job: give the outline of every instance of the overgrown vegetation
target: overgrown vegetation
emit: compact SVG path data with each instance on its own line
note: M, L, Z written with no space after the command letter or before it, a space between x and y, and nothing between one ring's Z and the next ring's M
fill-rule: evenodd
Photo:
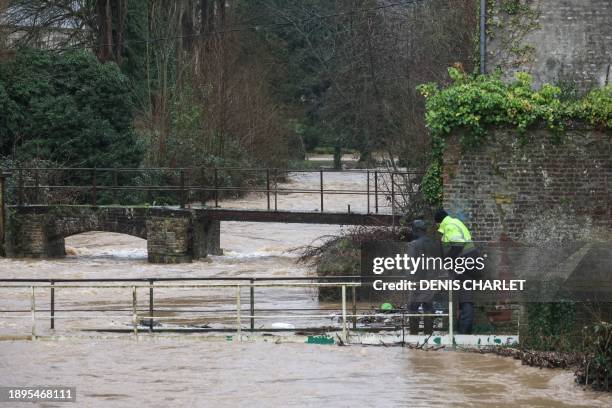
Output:
M75 51L59 54L52 52L32 49L19 52L14 59L0 64L0 155L11 156L18 162L40 159L60 165L91 167L131 166L140 162L143 151L142 146L138 143L132 126L133 115L128 78L122 74L115 64L101 64L92 54L82 51Z
M500 73L489 75L469 75L456 66L448 70L452 83L448 86L440 89L437 84L430 83L419 86L419 90L426 99L426 122L432 138L431 161L422 184L422 191L431 204L439 204L442 200L442 157L445 144L444 139L454 131L459 131L461 135L461 143L464 148L474 148L485 139L489 128L501 127L516 129L520 138L528 129L545 127L551 131L551 136L561 141L563 130L579 125L609 131L612 127L612 85L591 91L583 99L572 99L562 98L562 88L545 83L538 91L533 89L531 76L526 73L518 73L515 81L509 83L502 80Z
M568 352L576 351L579 346L579 335L576 328L576 304L568 302L561 303L557 302L555 303L530 303L526 304L527 314L527 329L521 341L521 347L531 350L545 351Z
M359 264L360 248L361 244L367 242L391 240L404 240L408 238L408 231L402 229L383 227L375 227L355 226L337 235L321 237L322 243L299 248L301 262L310 263L317 266L317 275L322 276L338 276L359 274ZM337 262L342 259L346 259L346 263Z
M576 372L576 382L580 384L589 385L596 390L604 390L608 391L612 390L612 324L604 322L600 322L584 329L584 341L583 346L585 350L584 358Z
M300 253L300 261L315 266L316 276L324 277L333 276L355 276L360 275L361 243L377 241L389 241L407 239L407 230L382 227L377 228L358 226L344 231L340 235L321 237L322 243L297 249ZM319 299L324 300L337 300L339 296L339 288L319 288Z

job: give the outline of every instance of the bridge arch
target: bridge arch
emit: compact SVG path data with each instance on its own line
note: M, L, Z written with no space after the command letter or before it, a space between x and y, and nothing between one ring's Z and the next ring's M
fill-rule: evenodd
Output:
M12 208L9 224L9 232L6 244L7 254L13 257L54 258L65 256L65 238L77 234L93 231L114 232L133 236L147 240L148 261L155 263L176 263L185 262L219 253L220 230L218 221L199 216L188 210L180 210L169 208L65 206L61 207L49 206L25 206Z
M54 224L53 229L56 233L58 237L66 238L70 236L88 232L95 231L119 233L133 236L147 240L146 216L135 216L115 211L111 211L107 208L91 214L82 214L61 216L52 221Z
M101 231L127 234L147 240L148 261L154 263L172 263L189 262L193 259L203 258L210 254L221 254L220 243L220 222L225 221L299 223L334 224L341 225L392 225L396 222L394 214L364 214L349 212L306 212L284 211L235 210L201 207L186 209L166 207L149 207L69 205L23 205L10 207L9 231L5 246L7 255L11 257L20 257L49 258L65 256L65 237L89 231Z

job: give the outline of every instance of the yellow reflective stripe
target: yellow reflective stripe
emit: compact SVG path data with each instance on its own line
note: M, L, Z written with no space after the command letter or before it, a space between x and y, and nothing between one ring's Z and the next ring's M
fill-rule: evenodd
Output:
M451 222L450 225L451 226L455 227L455 234L452 235L455 239L459 239L462 240L457 242L465 242L466 240L466 236L461 225ZM456 237L459 236L458 238Z
M444 237L447 242L465 242L465 236L460 226L449 221L445 227L444 232Z

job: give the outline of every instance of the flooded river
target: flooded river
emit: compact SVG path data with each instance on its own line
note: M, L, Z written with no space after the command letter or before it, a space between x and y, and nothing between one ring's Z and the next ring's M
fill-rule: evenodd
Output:
M521 366L519 362L498 356L448 352L421 352L402 348L364 347L342 347L288 344L213 343L194 341L81 341L68 340L53 342L3 342L1 372L4 384L56 384L76 386L78 406L123 407L233 407L238 406L261 407L417 407L421 406L534 407L610 407L610 397L585 391L573 385L572 373L562 371L551 371Z
M145 334L137 341L127 334L108 339L94 338L47 341L0 341L0 376L3 385L60 385L77 387L77 405L89 407L158 406L338 406L539 406L543 407L612 406L612 397L583 390L574 384L572 373L559 370L542 370L521 366L519 362L496 356L454 352L425 352L393 347L332 346L296 344L243 343L203 340L197 335L175 338L150 337ZM308 266L295 264L297 255L289 250L341 230L336 226L223 222L221 244L225 254L189 264L171 265L153 265L146 262L146 241L125 235L93 232L66 238L68 257L58 260L0 260L0 275L7 278L121 278L178 277L269 277L305 276L311 273ZM73 333L76 328L109 326L119 328L130 328L131 289L58 289L56 293L57 323L56 334ZM156 305L167 310L166 316L175 316L171 309L220 310L233 305L236 289L166 291L159 289L156 293ZM294 308L308 310L333 309L338 305L320 303L312 290L306 289L257 289L257 309ZM284 210L317 210L320 200L318 195L301 193L277 198L278 208ZM350 205L353 211L364 211L368 205L364 196L337 195L325 197L325 209L343 211ZM28 289L10 288L0 294L0 309L30 309ZM364 188L365 174L356 173L347 175L325 174L326 188ZM0 319L0 335L28 335L31 316L25 312L20 318ZM266 197L249 196L242 199L223 201L224 208L265 208ZM319 173L294 174L286 187L317 188ZM100 310L122 309L116 316L84 320L68 316L79 316L77 309ZM223 326L233 323L208 318L176 320L163 324ZM37 294L37 307L44 310L49 308L49 294L41 289ZM50 334L46 314L37 323L38 334ZM145 288L139 295L139 306L146 311L147 292ZM279 323L302 324L299 320L279 319ZM381 196L381 211L388 211ZM267 325L276 321L265 320L257 324Z

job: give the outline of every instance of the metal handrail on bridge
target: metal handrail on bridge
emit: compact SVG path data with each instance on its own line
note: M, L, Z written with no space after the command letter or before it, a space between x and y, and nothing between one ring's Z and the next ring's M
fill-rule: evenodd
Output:
M146 194L148 202L154 193L168 192L178 196L176 202L182 209L188 204L193 193L199 196L199 200L203 205L209 200L214 200L214 206L219 207L220 193L265 193L267 200L267 210L272 211L272 198L274 202L274 211L278 211L278 195L301 193L306 194L316 194L320 196L320 211L324 212L324 196L341 194L352 195L362 195L367 197L367 214L371 213L371 195L374 202L374 213L379 214L379 195L388 195L392 214L394 214L398 196L418 194L418 186L422 174L418 172L374 169L356 170L315 169L295 170L272 168L203 167L160 168L107 168L17 167L8 170L5 176L16 174L17 179L15 184L17 205L54 205L42 196L41 192L60 191L66 193L89 194L89 199L81 201L97 207L101 192L106 191L111 193L110 202L115 205L120 205L119 192L140 192ZM324 173L361 173L366 175L366 189L326 189L324 185ZM319 173L319 182L317 188L278 188L278 180L284 180L288 173ZM246 185L238 186L226 185L222 178L230 179L234 172L246 173ZM149 184L133 184L136 176L152 179ZM178 179L176 184L152 184L155 178L162 181L169 179ZM75 182L71 184L60 183L66 180ZM125 179L129 184L121 183L119 179ZM151 173L157 173L157 177L151 177ZM52 181L54 175L59 178ZM82 183L88 179L87 185ZM46 184L40 181L46 179Z
M291 318L330 318L329 314L286 315L255 315L255 288L293 287L312 288L341 288L341 321L342 341L348 344L349 338L348 318L352 320L353 331L357 329L357 317L371 317L372 314L357 314L356 289L363 284L350 279L362 279L358 276L348 276L344 277L285 277L245 278L240 277L218 278L179 278L71 279L0 279L0 289L29 289L30 297L30 310L11 312L23 312L31 314L31 336L34 340L37 336L36 319L37 321L36 289L50 289L50 307L49 311L50 329L55 330L56 311L55 306L55 290L60 289L132 289L132 329L135 336L139 334L139 323L143 320L148 321L148 333L155 333L154 321L183 319L197 317L201 319L202 315L167 317L155 316L153 289L236 288L235 314L222 316L222 317L236 319L236 333L239 339L242 332L242 318L250 319L250 331L255 332L255 319ZM453 338L453 307L452 292L449 293L448 313L435 314L421 313L386 313L385 317L402 316L402 333L404 326L404 318L409 317L449 317L449 337ZM137 302L137 289L149 289L149 307L148 314L139 314ZM241 288L249 288L250 300L249 315L242 314L241 299ZM63 315L63 319L127 317L103 315L97 316ZM231 283L205 283L153 284L157 282L214 281L231 281ZM352 314L347 312L347 287L352 289ZM316 280L330 280L339 282L302 282ZM0 314L12 311L0 310ZM7 285L3 283L17 283L14 285ZM93 282L102 283L95 285L89 284ZM294 311L297 309L288 309L283 311ZM133 284L126 284L126 282L137 282ZM102 310L112 312L117 310ZM84 285L75 283L89 283ZM10 316L18 318L22 316Z

